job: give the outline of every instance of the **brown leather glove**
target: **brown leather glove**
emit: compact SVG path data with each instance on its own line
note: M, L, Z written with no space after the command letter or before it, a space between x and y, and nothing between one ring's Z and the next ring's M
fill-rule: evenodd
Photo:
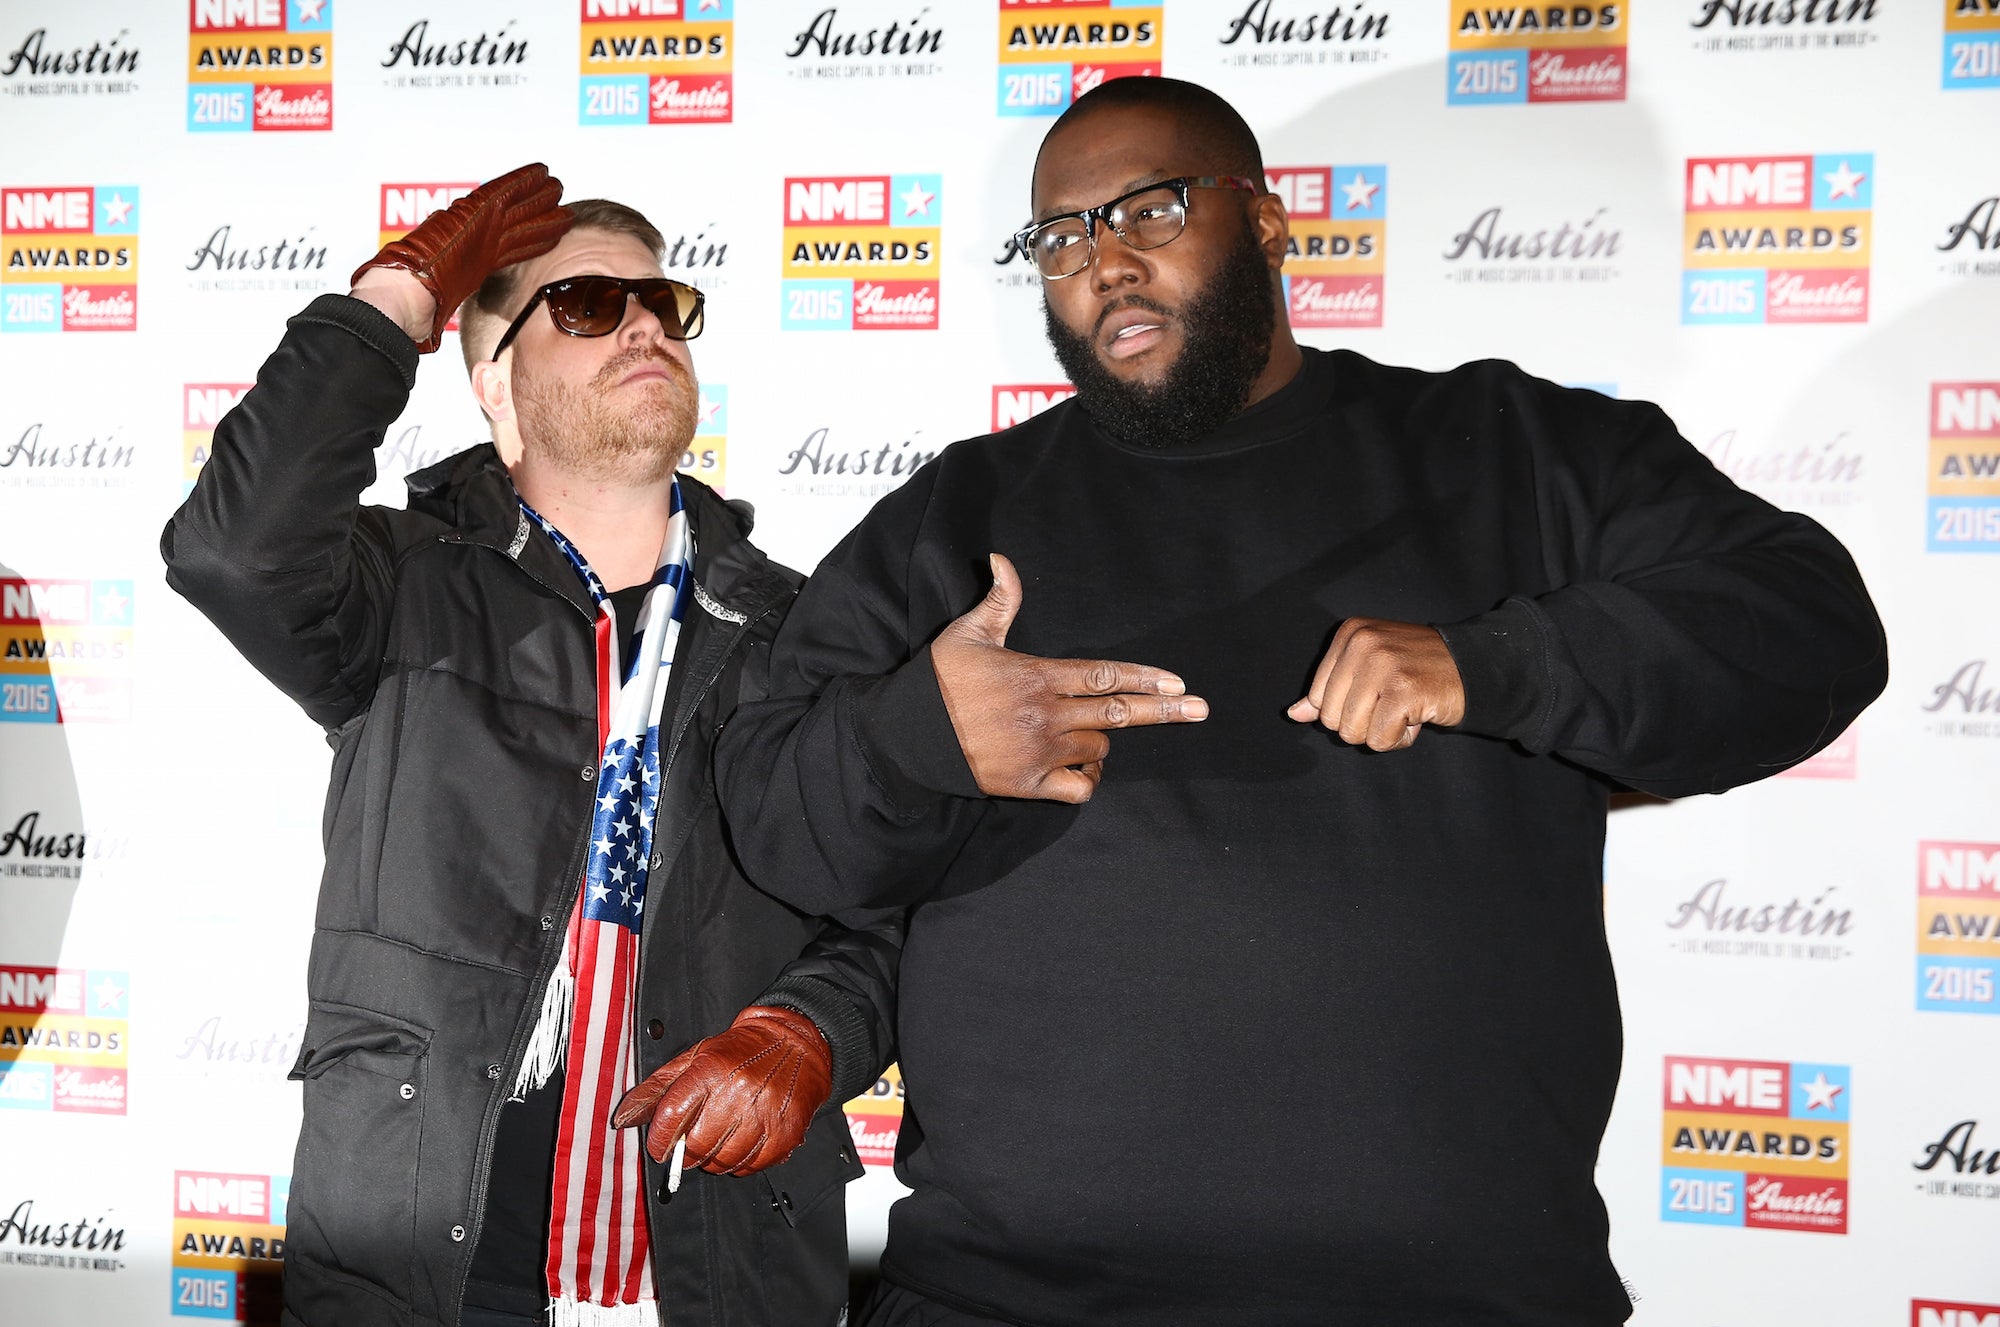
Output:
M392 242L354 272L349 285L357 284L364 273L375 267L409 270L436 300L431 335L417 346L420 352L435 351L454 312L492 272L550 251L572 224L570 210L557 204L563 187L540 163L520 167L488 182L428 218L401 239Z
M665 1161L678 1135L687 1133L686 1164L719 1174L748 1175L785 1159L803 1139L812 1118L832 1092L832 1054L825 1037L808 1017L784 1007L752 1006L742 1010L728 1030L694 1044L628 1092L611 1117L616 1128L630 1127L651 1119L644 1145L655 1161Z

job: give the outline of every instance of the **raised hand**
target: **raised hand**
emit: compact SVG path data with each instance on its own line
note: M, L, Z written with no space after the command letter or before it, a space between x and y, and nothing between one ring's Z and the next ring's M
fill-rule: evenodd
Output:
M539 163L520 167L490 181L425 220L404 237L387 245L354 272L350 285L363 289L365 275L389 269L409 272L431 300L429 335L419 337L413 323L422 323L421 299L403 321L422 353L436 349L453 312L494 271L545 253L554 247L572 223L569 209L558 206L562 185ZM379 287L382 278L375 275L368 284Z
M1109 731L1133 726L1201 721L1209 714L1206 700L1186 694L1182 679L1156 667L1104 660L1049 659L1008 650L1004 643L1024 596L1018 574L1007 557L990 554L994 583L982 602L944 629L931 646L931 660L959 743L979 788L988 795L1083 803L1095 792L1110 745Z
M611 1120L619 1129L648 1123L644 1146L655 1161L665 1162L678 1136L686 1134L686 1164L720 1174L748 1175L783 1160L803 1139L812 1118L831 1093L831 1050L814 1022L788 1007L752 1006L744 1009L726 1031L697 1042L626 1093Z
M1442 637L1433 627L1387 620L1356 617L1342 622L1316 671L1307 695L1287 709L1288 716L1299 722L1317 721L1347 742L1382 752L1409 747L1425 724L1456 725L1464 718L1465 700L1461 675Z

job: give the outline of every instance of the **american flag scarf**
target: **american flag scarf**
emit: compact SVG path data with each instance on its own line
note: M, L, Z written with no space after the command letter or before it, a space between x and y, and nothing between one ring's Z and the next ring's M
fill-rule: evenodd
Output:
M657 573L634 625L620 624L609 594L574 545L524 500L520 506L570 561L596 604L595 637L598 728L602 752L587 860L576 909L516 1086L516 1096L547 1083L560 1063L564 1072L546 1270L550 1327L653 1327L659 1321L650 1263L642 1152L637 1134L611 1128L610 1113L636 1079L632 1016L641 923L661 782L659 727L678 635L690 594L694 546L677 481L671 489L669 525ZM620 630L640 637L631 668L619 680Z

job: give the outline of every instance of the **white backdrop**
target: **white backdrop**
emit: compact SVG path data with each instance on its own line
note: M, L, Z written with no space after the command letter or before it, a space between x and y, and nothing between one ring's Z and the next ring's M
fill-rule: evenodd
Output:
M114 1325L259 1314L283 1211L299 1098L283 1075L297 1051L328 751L314 730L163 585L155 539L204 457L208 431L298 309L456 189L539 158L577 195L635 203L670 237L670 268L710 293L710 329L694 349L710 403L691 467L758 508L760 542L802 569L927 454L1046 404L1061 382L1042 339L1037 285L1005 251L1047 115L1096 77L1153 70L1207 82L1245 111L1305 237L1289 290L1303 340L1430 368L1497 354L1554 379L1661 402L1695 443L1746 486L1822 520L1855 551L1890 628L1891 686L1835 749L1793 775L1718 798L1614 814L1605 895L1628 1024L1624 1086L1601 1159L1615 1254L1647 1327L1993 1327L2000 1315L2000 1009L2000 483L2000 23L1991 0L1654 0L1530 7L1421 0L1173 0L1163 5L843 0L581 0L569 5L373 0L7 0L0 21L0 1074L0 1319ZM483 436L452 346L429 360L369 497L399 503L401 475ZM896 1183L883 1165L849 1190L857 1257L873 1258ZM793 263L793 246L853 239L911 246L903 264ZM899 1088L852 1107L865 1153L887 1158Z

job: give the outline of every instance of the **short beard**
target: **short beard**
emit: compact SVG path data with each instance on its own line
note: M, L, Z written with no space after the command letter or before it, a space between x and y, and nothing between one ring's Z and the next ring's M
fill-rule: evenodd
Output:
M1095 335L1081 335L1063 324L1045 298L1046 333L1058 361L1077 390L1077 401L1104 430L1130 445L1166 450L1186 446L1207 437L1243 407L1255 381L1268 362L1276 315L1273 277L1255 231L1246 221L1242 234L1208 282L1182 309L1177 319L1184 333L1181 353L1156 385L1129 383L1113 375L1098 357ZM1174 311L1135 294L1100 309L1099 320L1120 309L1134 306L1172 317Z
M588 482L635 486L658 483L675 471L694 433L698 387L686 367L653 346L636 346L605 364L589 384L582 386L537 374L517 361L512 378L523 446L543 463ZM661 391L647 391L629 408L615 408L607 397L621 377L648 360L661 362L672 376Z

